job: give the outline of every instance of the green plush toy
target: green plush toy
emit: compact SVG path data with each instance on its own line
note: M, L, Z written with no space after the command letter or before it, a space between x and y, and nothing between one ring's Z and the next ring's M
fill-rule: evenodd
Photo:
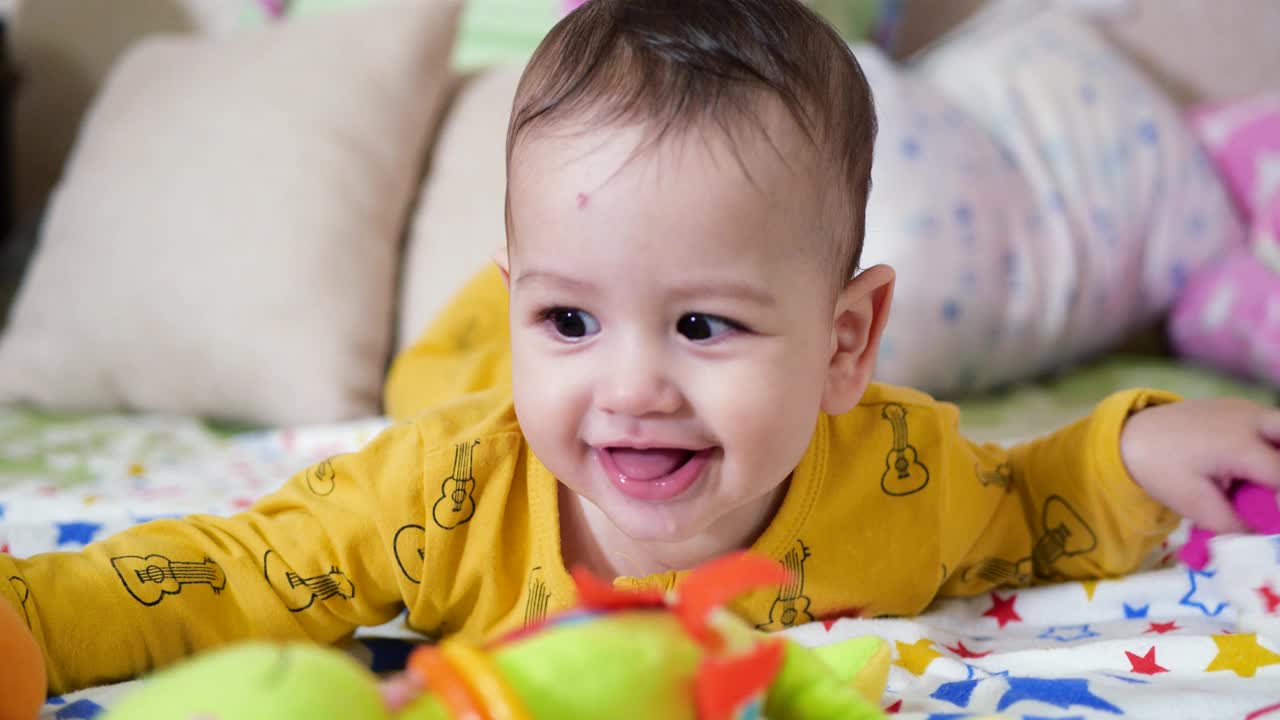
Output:
M382 699L374 677L351 658L338 651L310 645L274 645L254 643L210 653L157 675L142 688L111 708L104 717L110 720L302 720L390 720L391 716Z
M748 554L736 554L693 571L675 595L621 590L583 573L574 574L582 607L482 648L456 640L416 648L404 673L379 684L373 675L338 651L308 646L248 645L210 654L159 675L104 716L106 720L331 720L547 719L569 717L607 717L619 720L724 720L763 717L779 720L817 718L857 719L882 717L877 704L888 673L889 650L880 638L862 637L810 650L786 638L759 634L724 608L724 603L748 589L786 581L786 572L775 562Z

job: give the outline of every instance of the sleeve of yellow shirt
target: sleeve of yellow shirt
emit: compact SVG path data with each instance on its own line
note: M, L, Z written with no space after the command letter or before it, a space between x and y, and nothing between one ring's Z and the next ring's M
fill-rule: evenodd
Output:
M14 604L27 621L45 654L51 692L59 693L131 677L204 649L247 638L278 640L307 639L329 644L349 635L357 626L381 624L395 617L414 587L395 566L394 534L384 509L413 507L408 496L422 492L422 444L419 429L408 424L388 430L358 453L334 457L297 474L279 491L234 517L199 516L145 523L73 553L48 553L21 560L0 554L0 596Z
M949 574L940 592L947 594L974 594L996 586L1116 576L1133 571L1148 552L1177 525L1178 516L1153 499L1133 480L1122 462L1119 439L1124 422L1133 413L1150 406L1178 400L1171 394L1146 389L1116 393L1100 403L1091 415L1048 436L1007 450L993 445L977 445L958 437L948 453L950 466L941 540ZM954 409L947 405L951 425L959 418Z

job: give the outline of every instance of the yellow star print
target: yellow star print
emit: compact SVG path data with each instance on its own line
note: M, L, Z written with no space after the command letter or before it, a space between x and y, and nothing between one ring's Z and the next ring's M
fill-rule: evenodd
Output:
M1241 677L1253 677L1259 667L1280 664L1280 656L1256 643L1256 634L1233 634L1212 636L1218 648L1218 653L1205 671L1231 670Z
M915 675L922 675L933 660L944 655L932 648L933 641L923 638L912 644L895 641L900 658L893 663L899 665Z
M1098 581L1094 580L1082 581L1080 583L1085 591L1089 601L1092 601L1098 585Z

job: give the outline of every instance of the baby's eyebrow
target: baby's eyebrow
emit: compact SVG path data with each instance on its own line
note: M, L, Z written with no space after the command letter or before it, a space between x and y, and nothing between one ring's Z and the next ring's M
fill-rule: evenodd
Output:
M678 300L689 300L710 297L716 297L736 299L767 307L772 307L777 303L774 295L766 290L752 285L739 282L729 281L685 284L674 288L669 293Z
M516 286L522 286L532 283L538 283L561 287L585 293L597 292L598 288L592 282L569 277L549 270L529 270L519 274L515 281Z
M735 281L722 282L698 282L681 284L668 289L667 294L676 301L694 301L711 297L737 299L767 308L776 306L776 297L766 290L753 285ZM599 287L590 281L569 277L553 271L536 269L519 273L514 282L516 286L523 287L530 284L543 284L584 294L599 293Z

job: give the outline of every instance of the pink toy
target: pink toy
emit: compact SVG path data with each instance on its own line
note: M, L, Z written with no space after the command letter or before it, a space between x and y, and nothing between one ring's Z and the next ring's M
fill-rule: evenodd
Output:
M1249 529L1260 534L1280 534L1280 504L1278 504L1276 490L1247 481L1237 481L1231 487L1228 492L1233 508ZM1188 540L1179 551L1178 555L1181 560L1194 569L1202 570L1209 562L1208 541L1214 536L1213 532L1197 527L1192 527Z
M1190 116L1191 124L1203 140L1207 152L1250 228L1250 246L1235 250L1218 263L1191 276L1170 317L1170 336L1176 350L1182 355L1236 374L1280 385L1280 94L1272 94L1203 109Z

